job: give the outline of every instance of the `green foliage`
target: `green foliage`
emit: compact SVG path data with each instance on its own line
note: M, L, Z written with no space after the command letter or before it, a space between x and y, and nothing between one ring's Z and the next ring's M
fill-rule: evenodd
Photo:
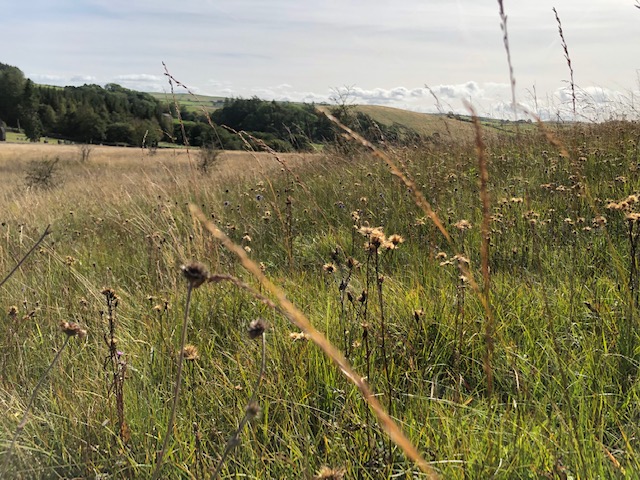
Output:
M19 68L0 63L0 117L9 125L16 125L20 115L20 103L24 90L26 81L23 73Z

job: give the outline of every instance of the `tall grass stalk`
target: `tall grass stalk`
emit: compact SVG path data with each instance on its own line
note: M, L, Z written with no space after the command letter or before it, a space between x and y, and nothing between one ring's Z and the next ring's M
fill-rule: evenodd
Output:
M249 334L250 338L261 337L262 350L261 359L260 370L253 389L251 397L245 409L245 413L240 422L237 429L228 440L223 453L211 477L214 480L219 476L222 467L227 457L231 452L239 443L239 437L246 424L258 415L259 409L257 398L266 368L266 325L263 320L259 319L250 324Z
M180 391L181 381L184 359L184 349L186 342L190 304L193 289L197 288L209 279L209 274L203 266L199 264L190 264L181 267L183 273L187 281L187 292L185 310L183 321L180 346L171 411L162 448L157 457L155 469L152 476L154 480L158 479L160 475L163 459L169 444L171 438L176 415Z

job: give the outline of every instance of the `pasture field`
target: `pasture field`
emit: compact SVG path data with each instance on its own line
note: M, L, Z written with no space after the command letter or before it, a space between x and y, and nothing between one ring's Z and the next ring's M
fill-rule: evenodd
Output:
M393 479L398 478L636 478L640 476L639 333L640 125L627 121L596 125L574 125L547 133L529 127L517 133L486 133L483 154L472 136L441 136L426 144L384 152L408 181L404 184L375 153L355 144L313 155L225 152L205 176L196 168L198 151L96 147L84 163L74 146L0 144L0 277L6 276L50 224L51 232L0 289L0 411L0 478L152 478L171 420L175 379L185 357L176 415L157 478L253 478ZM196 207L232 239L344 355L427 462L430 470L422 472L389 438L356 387L271 301L279 303L190 212ZM191 290L179 266L200 261L216 279ZM27 185L30 172L45 160L56 159L51 182ZM256 340L247 333L256 318L269 326ZM416 192L422 193L436 214L418 206ZM251 419L229 443L248 407ZM181 344L181 329L189 306L185 349ZM488 253L482 252L484 221ZM487 189L479 187L486 172ZM264 360L264 378L257 383Z

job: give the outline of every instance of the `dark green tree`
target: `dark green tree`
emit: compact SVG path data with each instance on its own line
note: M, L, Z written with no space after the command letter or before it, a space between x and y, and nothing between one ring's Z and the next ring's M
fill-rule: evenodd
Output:
M10 125L17 126L20 116L20 106L26 82L23 72L16 67L0 64L0 117Z

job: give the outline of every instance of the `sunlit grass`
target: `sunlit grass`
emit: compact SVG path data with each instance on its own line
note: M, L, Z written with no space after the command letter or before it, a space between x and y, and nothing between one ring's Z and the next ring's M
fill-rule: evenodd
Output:
M211 273L232 274L261 289L189 213L188 203L195 204L244 250L368 380L410 439L443 478L611 477L638 474L637 306L631 303L629 224L624 211L606 208L640 191L637 163L638 124L611 123L562 129L557 134L571 155L566 159L536 131L487 139L491 224L490 242L491 300L495 321L492 395L488 394L483 366L485 309L460 271L456 254L468 257L476 282L481 280L479 173L473 142L442 142L388 152L422 191L453 238L450 244L415 204L411 193L369 152L284 157L287 167L267 155L229 154L207 176L199 175L183 151L152 154L138 149L96 149L87 163L80 162L74 146L0 146L0 275L11 269L51 222L53 231L46 242L0 290L0 406L8 413L0 418L1 451L5 453L37 382L64 341L57 325L62 321L79 322L89 330L87 339L69 343L36 399L11 461L14 478L91 477L101 474L149 478L166 431L176 373L186 289L178 266L193 259L205 263ZM185 364L173 435L164 458L164 472L174 478L198 478L215 467L251 396L262 348L244 334L250 322L261 316L268 322L266 375L257 399L261 409L224 465L221 477L310 478L324 466L346 469L345 478L418 477L417 468L390 445L356 390L327 359L282 316L231 284L217 283L193 291L187 341L198 348L199 358ZM111 287L120 298L115 314L115 335L126 375L123 386L126 432L119 431L109 358L107 307L102 290ZM49 190L26 190L23 181L30 160L61 157L60 183ZM404 237L397 249L379 249L377 260L359 229L367 226ZM381 317L385 322L385 351L382 347Z

